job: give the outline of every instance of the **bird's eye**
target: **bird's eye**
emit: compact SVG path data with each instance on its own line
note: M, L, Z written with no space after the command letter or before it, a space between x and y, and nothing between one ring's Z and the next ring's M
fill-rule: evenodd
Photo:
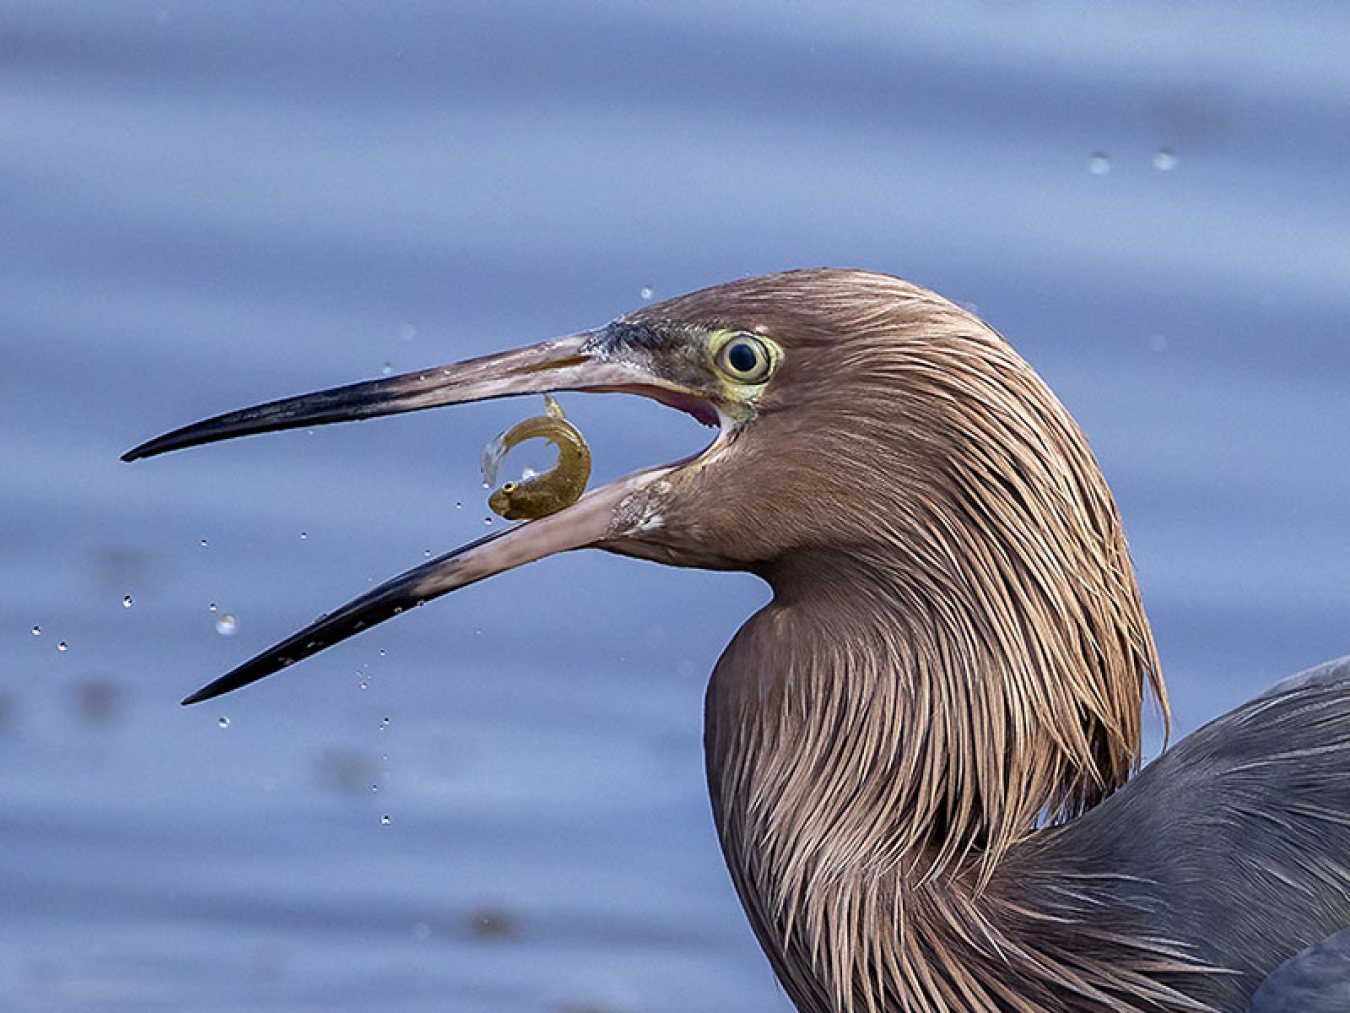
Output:
M756 336L748 334L737 334L720 346L714 358L719 369L736 382L744 384L757 384L766 381L775 362L764 342Z

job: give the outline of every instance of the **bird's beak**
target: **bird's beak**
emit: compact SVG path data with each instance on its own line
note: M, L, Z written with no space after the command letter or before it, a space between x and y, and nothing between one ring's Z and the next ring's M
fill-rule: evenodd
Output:
M129 461L177 449L241 435L364 418L512 395L568 390L637 392L695 412L692 395L657 377L630 357L611 353L605 330L574 335L508 352L450 365L280 400L226 414L173 431L134 448L122 458ZM488 536L401 574L325 616L187 697L183 704L199 702L245 686L426 601L494 575L553 554L582 547L615 545L650 523L662 482L679 464L644 470L592 491L564 510Z

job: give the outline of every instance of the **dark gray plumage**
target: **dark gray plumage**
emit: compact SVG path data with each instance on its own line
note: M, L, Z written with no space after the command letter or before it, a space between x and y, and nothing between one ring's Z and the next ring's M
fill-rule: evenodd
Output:
M1347 656L1291 678L1177 743L1105 802L1014 857L1009 873L1029 884L1044 885L1047 868L1081 879L1079 889L1135 934L1174 941L1183 954L1202 965L1222 970L1185 989L1217 1010L1238 1011L1276 965L1296 951L1331 936L1333 943L1274 975L1255 1010L1350 1011L1349 993L1350 921L1350 660Z
M1350 1009L1350 929L1344 929L1309 947L1289 959L1267 978L1253 997L1248 1013L1344 1013Z

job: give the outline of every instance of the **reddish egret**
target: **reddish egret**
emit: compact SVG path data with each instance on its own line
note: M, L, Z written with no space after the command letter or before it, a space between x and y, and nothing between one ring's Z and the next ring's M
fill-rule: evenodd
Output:
M703 453L596 488L564 510L487 537L389 580L188 697L193 703L248 684L426 600L553 553L589 546L673 565L751 571L770 583L773 600L741 628L717 664L707 691L705 745L713 810L730 873L756 935L789 996L801 1011L987 1010L1345 1010L1350 959L1350 751L1350 658L1306 673L1205 726L1139 773L1142 699L1150 690L1167 716L1162 679L1114 501L1078 427L1031 368L985 323L932 293L889 276L824 268L742 280L646 307L603 328L458 364L277 401L189 425L128 452L127 460L238 435L361 418L516 394L565 390L641 393L721 428Z

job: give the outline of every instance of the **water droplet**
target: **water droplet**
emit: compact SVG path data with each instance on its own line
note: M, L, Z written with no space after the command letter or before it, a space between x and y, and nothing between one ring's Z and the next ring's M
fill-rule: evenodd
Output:
M386 716L382 718L381 724L380 726L382 729L386 727L390 724L390 718Z
M31 631L32 635L36 637L41 635L41 630L39 625L33 625Z
M432 554L432 550L429 548L424 549L424 558L430 558Z
M462 501L456 501L454 506L456 510L462 510L463 506Z
M378 657L385 657L387 653L385 649L378 649Z
M492 516L484 516L484 524L487 526L491 526L493 522Z
M365 690L368 688L368 684L367 680L363 679L359 681L359 690Z
M230 719L226 716L221 716L218 720L218 726L222 729L228 728L230 724Z
M134 603L133 596L127 593L122 600L122 604L125 609L128 609L132 607Z
M372 783L371 788L371 792L378 792L378 783Z
M208 604L208 611L212 613L217 612L217 605L214 601Z
M1152 164L1156 170L1165 172L1173 170L1177 166L1178 158L1174 150L1167 148L1163 148L1155 153Z
M406 323L401 326L399 333L401 338L405 341L412 341L417 337L418 331L416 327L410 323Z
M1100 176L1108 174L1111 170L1111 162L1109 156L1102 152L1094 152L1090 158L1088 165L1089 172L1094 175Z
M200 547L204 548L208 547L208 540L205 538L201 538L199 542Z
M382 374L386 376L392 374L393 370L392 362L387 360L383 363L382 370Z
M387 813L381 816L380 822L382 826L387 826L391 824L391 818Z
M307 540L308 536L306 531L301 531L299 535L301 540Z
M642 300L647 301L651 300L654 294L653 289L649 286L643 286L639 293Z
M215 620L215 628L217 633L222 636L231 636L237 631L237 619L230 613L223 613Z
M58 643L57 648L56 648L58 652L64 653L68 651L68 645L66 641L63 640Z

